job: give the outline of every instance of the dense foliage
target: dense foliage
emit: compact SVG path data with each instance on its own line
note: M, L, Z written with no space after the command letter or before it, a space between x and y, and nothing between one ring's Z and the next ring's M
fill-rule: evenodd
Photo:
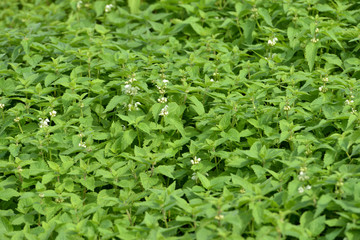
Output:
M259 239L263 240L288 239L360 239L360 122L358 110L360 91L360 4L354 0L199 0L126 1L120 0L14 0L0 2L0 119L0 239Z

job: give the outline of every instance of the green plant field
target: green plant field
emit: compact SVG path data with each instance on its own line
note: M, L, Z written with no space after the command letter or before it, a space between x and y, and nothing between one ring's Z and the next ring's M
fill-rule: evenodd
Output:
M0 6L0 239L70 239L151 239L189 239L278 240L283 239L360 240L360 109L360 2L353 0L163 0L159 1L137 0L3 0Z

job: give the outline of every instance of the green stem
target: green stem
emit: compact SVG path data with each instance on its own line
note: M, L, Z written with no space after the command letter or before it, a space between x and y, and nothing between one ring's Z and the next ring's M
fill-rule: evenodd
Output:
M18 125L21 132L23 135L23 131L21 126L19 122L18 121Z

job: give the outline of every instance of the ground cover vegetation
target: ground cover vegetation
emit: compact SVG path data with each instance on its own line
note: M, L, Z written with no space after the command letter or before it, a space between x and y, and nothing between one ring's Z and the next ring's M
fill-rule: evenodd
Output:
M264 240L291 239L359 239L360 233L360 132L359 128L360 28L360 3L348 0L200 0L125 1L119 0L90 1L58 0L15 0L0 2L0 158L0 239L260 239Z

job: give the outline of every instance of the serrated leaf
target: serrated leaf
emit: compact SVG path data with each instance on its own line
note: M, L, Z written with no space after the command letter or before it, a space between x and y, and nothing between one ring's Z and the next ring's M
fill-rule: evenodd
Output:
M310 71L312 71L314 66L316 56L317 52L317 48L315 43L311 42L307 44L305 48L305 57L308 63L308 64Z
M158 180L159 179L155 176L151 176L151 178L147 173L142 172L139 176L140 176L140 181L142 185L145 188L143 189L148 189L157 184Z
M123 95L121 96L114 96L109 102L104 112L104 113L107 112L112 111L119 103L123 103L126 99L127 97Z
M179 131L182 136L182 137L186 137L186 133L183 126L182 121L181 123L178 119L170 118L172 117L169 117L165 118L165 123L168 124L172 125Z
M205 114L205 110L203 104L194 96L192 96L188 99L191 100L194 105L193 106L194 109L199 116L203 116L201 115Z
M187 201L182 198L179 197L175 195L170 196L175 199L176 203L176 205L177 205L188 213L191 213L192 212L192 208L188 203Z
M0 193L0 199L4 201L9 201L12 197L16 197L21 195L15 190L10 188L6 188L8 189L1 190Z
M174 178L173 174L175 167L175 165L162 165L160 166L159 166L154 169L154 173L156 173L164 175L170 178Z
M341 60L337 55L333 54L326 53L322 55L322 58L326 60L328 63L336 65L342 68L342 62Z
M128 0L128 5L130 9L130 11L132 14L136 14L140 12L140 5L141 1L139 0Z
M96 13L96 15L97 17L103 14L105 9L106 2L104 1L95 1L94 5L94 9Z
M131 129L126 131L125 131L122 137L121 142L121 149L122 151L126 149L129 145L131 145L134 140L135 139L137 135L136 131L135 131Z
M208 35L206 30L200 25L197 23L193 22L191 23L190 24L192 28L193 28L195 32L201 36L205 36Z
M272 19L267 9L261 8L260 9L259 7L258 12L269 26L273 26L272 23Z
M198 172L197 171L197 176L199 179L201 183L205 189L209 189L211 185L209 180L202 174Z
M94 191L95 187L95 181L94 177L90 176L92 177L86 177L86 179L82 178L80 179L80 183L89 190Z

